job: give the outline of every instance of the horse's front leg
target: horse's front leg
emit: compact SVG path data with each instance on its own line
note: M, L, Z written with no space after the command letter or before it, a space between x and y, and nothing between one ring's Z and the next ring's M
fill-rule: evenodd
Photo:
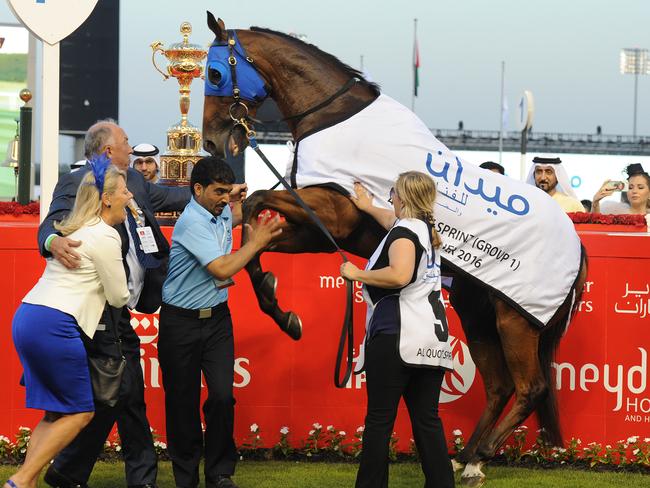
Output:
M262 211L268 209L278 211L286 220L282 227L282 233L268 246L267 251L291 253L312 252L334 252L334 247L325 237L319 229L315 229L303 209L298 206L292 196L283 191L257 191L247 199L243 208L243 221L252 225ZM277 279L272 273L263 271L258 255L246 265L261 310L271 317L282 330L295 340L301 339L302 325L299 317L291 311L285 312L280 308L276 297ZM319 216L330 231L334 233L335 238L342 227L333 225L342 212L337 212L333 199L340 205L354 206L346 197L338 194L331 196L327 190L313 188L299 191L310 207L318 210ZM242 233L242 245L248 238L245 227ZM357 223L347 218L348 226L352 226ZM349 230L345 234L346 238L350 231Z

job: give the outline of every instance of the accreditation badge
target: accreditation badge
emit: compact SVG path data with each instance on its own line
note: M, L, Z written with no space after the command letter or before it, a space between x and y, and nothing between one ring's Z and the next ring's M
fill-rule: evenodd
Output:
M145 226L143 227L138 227L136 228L138 236L140 240L141 247L144 253L149 254L158 252L158 247L153 234L152 230L150 226Z

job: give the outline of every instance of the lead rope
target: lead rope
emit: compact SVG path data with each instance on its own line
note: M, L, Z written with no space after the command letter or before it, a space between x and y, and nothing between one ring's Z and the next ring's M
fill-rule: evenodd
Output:
M351 376L353 367L353 348L354 344L353 335L353 285L352 281L346 279L346 308L337 353L334 375L334 383L337 388L344 388L347 384ZM324 225L320 219L289 184L286 180L276 169L260 149L256 139L256 133L247 124L243 118L237 122L246 129L246 136L250 145L287 191L291 194L312 220L334 246L344 262L348 262L347 258L331 234ZM345 348L346 338L347 340L347 350L346 367L344 375L340 380L341 364Z

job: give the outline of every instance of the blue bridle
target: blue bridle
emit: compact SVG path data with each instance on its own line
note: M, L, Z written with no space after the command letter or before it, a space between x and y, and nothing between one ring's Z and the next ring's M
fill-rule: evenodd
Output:
M234 30L228 30L228 40L224 43L216 41L209 48L205 72L205 95L223 97L233 97L237 103L241 99L253 102L262 102L269 94L266 84L253 65L253 60L249 57L238 39Z

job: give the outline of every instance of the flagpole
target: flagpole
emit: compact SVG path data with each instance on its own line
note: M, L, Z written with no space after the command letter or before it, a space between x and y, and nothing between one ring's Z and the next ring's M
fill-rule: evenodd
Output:
M503 133L504 125L503 121L504 115L504 88L505 66L505 61L502 61L501 66L501 88L500 111L499 109L500 115L499 144L499 163L502 164L503 140Z
M417 72L416 61L419 56L417 42L417 18L414 18L414 26L413 49L413 80L412 91L411 110L414 111L416 92L418 80L417 79L418 74Z

